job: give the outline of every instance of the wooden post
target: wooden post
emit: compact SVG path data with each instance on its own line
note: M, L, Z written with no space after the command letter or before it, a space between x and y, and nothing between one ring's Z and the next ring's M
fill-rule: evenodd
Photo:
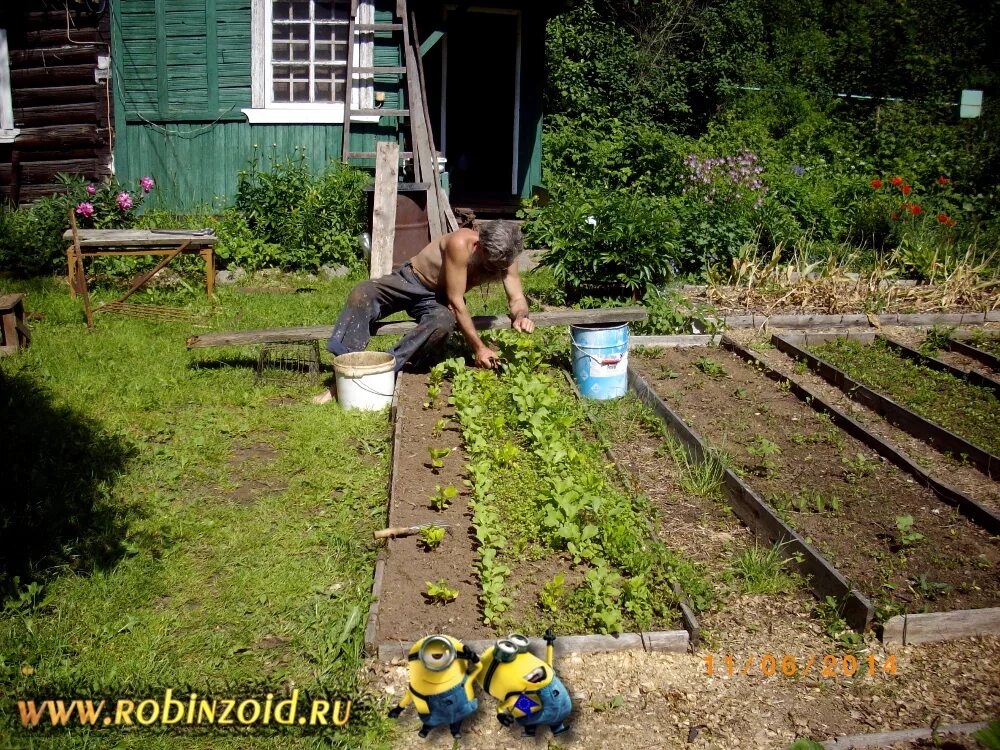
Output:
M71 290L75 282L79 287L79 291L83 298L86 322L89 329L94 327L93 317L87 285L84 268L78 228L75 217L74 208L70 207L68 212L72 234L72 243L74 259L74 276L71 280Z
M393 141L380 141L377 145L372 241L370 264L370 278L376 278L392 272L395 223L396 211L399 152L398 144Z

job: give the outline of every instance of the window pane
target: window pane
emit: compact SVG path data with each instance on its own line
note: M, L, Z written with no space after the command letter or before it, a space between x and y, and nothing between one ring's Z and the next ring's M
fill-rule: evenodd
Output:
M272 19L276 21L281 20L309 20L309 0L274 0L272 14Z
M307 79L306 81L302 82L297 81L293 83L293 102L309 102L309 84Z
M349 0L315 0L315 20L334 20L347 21L350 14L350 4Z
M277 103L286 103L291 101L290 96L290 88L288 83L275 80L273 84L273 100Z
M282 42L277 42L273 44L272 55L274 62L309 62L309 47L308 43L300 43L290 44Z
M318 26L315 31L315 58L317 62L339 62L346 63L348 46L347 41L347 26Z

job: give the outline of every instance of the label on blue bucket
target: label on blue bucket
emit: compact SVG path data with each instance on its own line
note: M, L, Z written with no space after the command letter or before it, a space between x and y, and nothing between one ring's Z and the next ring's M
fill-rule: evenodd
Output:
M601 400L619 398L627 392L628 352L628 324L612 325L570 326L573 361L573 375L583 397Z
M623 354L604 357L591 357L589 365L590 373L590 377L607 377L627 375L628 363L628 357L627 352Z

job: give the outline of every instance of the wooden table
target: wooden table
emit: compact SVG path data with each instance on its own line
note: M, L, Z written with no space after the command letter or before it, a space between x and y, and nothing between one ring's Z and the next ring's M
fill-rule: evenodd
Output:
M207 295L212 299L214 292L215 273L213 247L219 239L213 234L189 230L139 230L77 229L81 258L96 256L116 256L161 255L166 256L153 269L137 279L133 284L126 297L138 289L179 254L199 253L205 261ZM74 232L70 228L62 237L70 243L66 250L68 274L71 297L76 295L74 280L76 274L74 242ZM84 275L83 284L87 283Z

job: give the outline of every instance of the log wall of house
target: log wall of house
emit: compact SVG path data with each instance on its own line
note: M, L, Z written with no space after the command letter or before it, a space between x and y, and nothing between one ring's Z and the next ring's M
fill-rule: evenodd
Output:
M14 124L20 131L13 143L0 144L0 199L14 203L27 203L62 190L55 176L61 172L75 174L94 181L106 180L112 173L111 89L110 70L105 61L110 59L110 26L106 0L28 0L21 9L5 7L3 25L7 28Z

